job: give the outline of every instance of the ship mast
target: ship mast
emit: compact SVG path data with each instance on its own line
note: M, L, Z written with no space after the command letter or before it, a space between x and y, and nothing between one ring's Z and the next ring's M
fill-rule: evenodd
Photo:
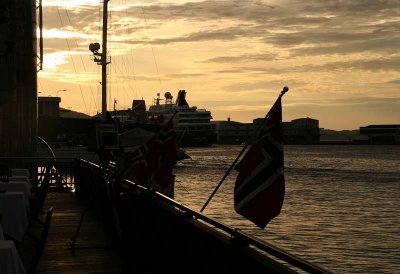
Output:
M100 48L100 43L93 43L89 45L89 48L92 52L94 56L94 60L97 64L102 66L102 78L101 82L102 88L102 114L101 119L104 123L106 121L107 105L107 64L111 63L107 61L107 34L108 2L111 0L103 0L103 18L102 41L102 52L100 53L98 52Z
M102 121L104 122L106 121L107 103L107 63L107 26L108 8L108 4L109 0L103 0L103 33L102 40L103 38L102 47L102 57L101 55L102 67Z

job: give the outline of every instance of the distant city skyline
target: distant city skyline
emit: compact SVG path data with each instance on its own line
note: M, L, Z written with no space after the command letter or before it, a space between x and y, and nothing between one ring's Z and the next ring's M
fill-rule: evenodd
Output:
M372 124L400 124L400 31L400 6L398 1L385 0L381 1L301 1L287 0L223 1L177 0L171 1L143 0L139 1L111 0L109 4L109 53L111 60L108 70L108 109L112 111L115 98L118 109L130 108L133 99L145 99L148 107L158 93L171 92L175 99L179 89L186 89L188 104L211 110L214 120L226 120L229 116L233 121L249 122L266 114L284 85L290 89L282 101L284 121L308 117L319 120L321 128L337 130L355 129ZM101 68L94 62L88 47L90 43L101 42L101 2L91 0L69 1L47 0L43 2L44 63L43 70L38 73L38 90L41 96L62 96L61 107L67 108L93 115L101 110Z

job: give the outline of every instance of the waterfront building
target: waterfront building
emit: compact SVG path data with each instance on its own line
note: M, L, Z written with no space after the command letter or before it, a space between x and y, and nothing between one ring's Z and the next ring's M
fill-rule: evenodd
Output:
M217 136L217 143L222 144L240 144L248 142L252 143L257 135L255 131L259 128L264 118L258 118L253 120L253 123L243 123L232 121L229 117L226 121L215 121ZM314 119L306 117L308 118L301 118L293 120L289 122L283 122L284 144L318 144L320 141L320 135L319 120Z
M320 141L320 135L319 120L313 119L308 117L304 118L295 119L289 122L283 122L284 144L318 144Z
M61 97L38 97L38 116L41 117L60 117L60 109L59 105L61 101Z
M67 109L60 108L61 97L38 97L38 135L46 141L54 145L87 145L90 132L89 132L94 126L96 119L84 114Z
M232 121L229 117L226 121L214 121L217 137L217 143L222 144L241 144L247 142L253 135L254 137L255 125L252 123L243 123Z
M368 141L369 143L380 144L400 144L400 124L391 124L389 125L369 125L365 127L360 127L359 131L361 135L364 135L368 137Z

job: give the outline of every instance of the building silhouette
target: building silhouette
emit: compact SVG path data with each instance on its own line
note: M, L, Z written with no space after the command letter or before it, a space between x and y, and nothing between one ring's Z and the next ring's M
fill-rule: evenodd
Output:
M368 137L368 143L375 144L400 144L400 124L392 124L388 125L369 125L365 127L360 127L359 131L361 135L364 135Z
M264 122L262 118L253 119L253 123L243 123L231 121L229 117L226 121L215 121L217 136L217 143L222 144L232 144L253 143L257 138L256 130L260 128L260 123ZM283 122L284 144L318 144L320 141L320 135L319 120L314 119L306 117L308 118L301 118L293 120L289 122Z

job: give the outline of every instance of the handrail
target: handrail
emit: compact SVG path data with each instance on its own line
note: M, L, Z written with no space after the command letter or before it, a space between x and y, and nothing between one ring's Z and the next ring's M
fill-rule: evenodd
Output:
M265 252L289 263L294 266L311 273L330 273L330 272L299 257L271 244L261 240L248 235L236 228L232 228L205 215L182 204L158 192L153 192L142 186L142 187L165 202L187 213L190 213L195 219L203 221L217 228L222 230L228 234L230 234L231 238L239 238L246 241L250 245L252 245ZM133 182L125 180L125 183L130 184L138 185Z
M51 165L53 168L51 182L52 189L55 189L54 186L66 186L71 189L75 188L74 187L73 172L74 163L76 160L76 158L67 157L57 158L57 162L52 156L45 157L41 156L25 157L20 157L16 156L14 157L0 156L0 163L5 164L11 168L27 168L32 176L31 180L34 185L40 180L40 176L44 175L42 168Z
M253 246L260 250L265 252L290 264L309 273L331 273L331 272L314 264L303 259L265 241L255 238L243 232L239 229L230 227L180 203L173 199L163 194L126 179L122 179L121 183L128 189L134 188L151 197L155 198L176 208L186 213L184 216L191 215L193 219L200 220L205 223L221 230L227 234L230 235L231 239L235 239L239 238L241 241ZM95 168L102 169L99 165L95 164L83 159L79 161Z

